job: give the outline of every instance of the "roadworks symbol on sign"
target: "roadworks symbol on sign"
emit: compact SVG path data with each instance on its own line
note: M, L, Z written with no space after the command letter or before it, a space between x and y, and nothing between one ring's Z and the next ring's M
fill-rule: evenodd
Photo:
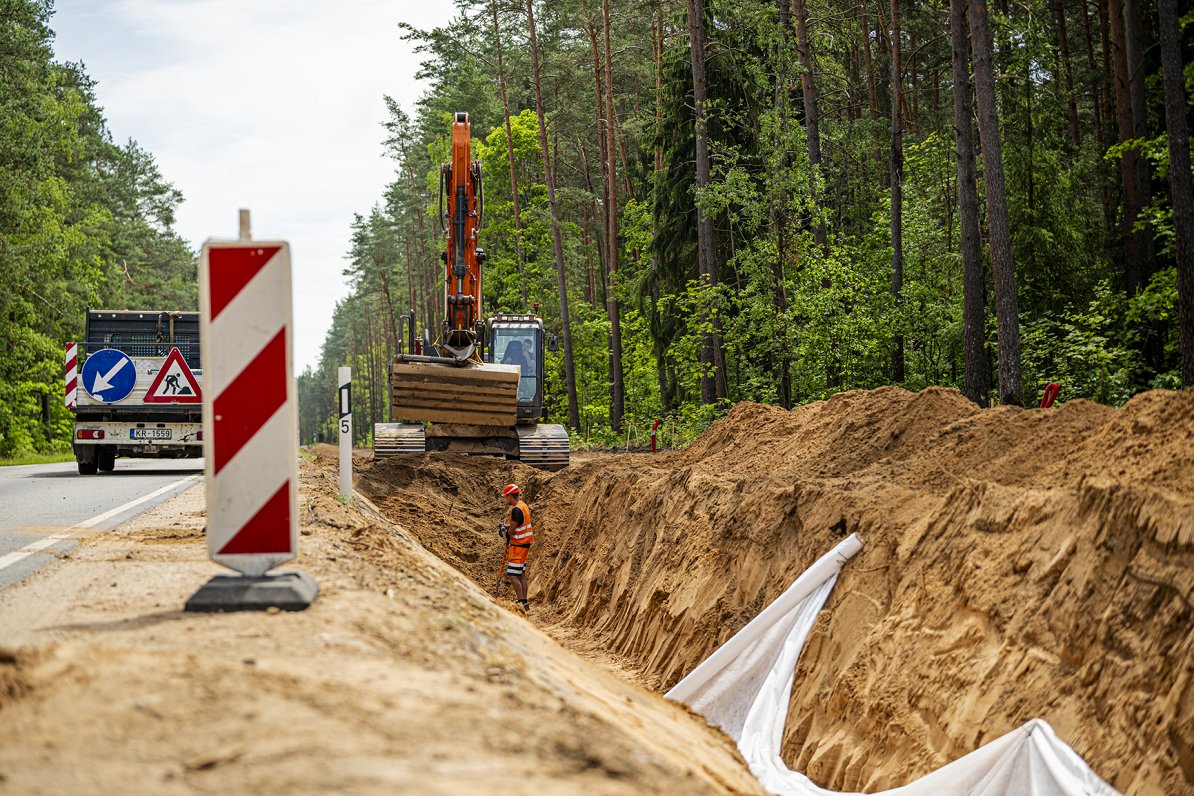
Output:
M200 388L193 374L181 354L178 348L173 348L147 391L143 400L146 403L201 403L202 397Z

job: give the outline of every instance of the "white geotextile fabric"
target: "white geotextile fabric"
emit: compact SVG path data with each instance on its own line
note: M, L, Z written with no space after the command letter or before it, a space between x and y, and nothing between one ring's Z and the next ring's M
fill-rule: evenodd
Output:
M667 693L668 698L685 703L732 736L754 775L769 792L789 796L827 796L840 793L818 787L802 774L789 770L779 756L797 660L818 614L832 590L842 565L861 548L861 540L852 535L809 568L774 602ZM1099 778L1071 748L1058 738L1046 721L1035 719L911 784L881 792L885 796L1113 796L1118 793Z

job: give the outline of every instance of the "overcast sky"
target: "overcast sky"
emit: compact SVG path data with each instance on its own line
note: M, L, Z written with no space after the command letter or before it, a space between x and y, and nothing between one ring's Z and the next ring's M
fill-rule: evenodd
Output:
M162 172L186 197L177 217L177 231L197 249L206 238L236 238L238 208L250 208L254 238L289 240L293 257L296 372L316 363L336 301L347 294L342 275L353 212L368 213L393 173L392 162L382 156L385 93L410 110L424 87L413 79L420 58L399 37L398 20L425 28L447 23L454 5L443 0L59 0L52 23L58 60L85 62L116 142L134 138L155 156Z

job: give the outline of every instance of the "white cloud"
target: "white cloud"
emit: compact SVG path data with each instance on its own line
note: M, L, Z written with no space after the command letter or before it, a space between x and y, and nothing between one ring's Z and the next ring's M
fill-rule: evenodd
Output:
M424 87L414 80L419 58L399 35L399 20L424 28L446 23L454 10L450 3L403 0L355 0L343 3L283 0L58 0L52 25L57 32L55 51L59 60L84 61L117 142L132 136L155 156L164 175L187 197L178 214L177 230L197 248L207 237L235 238L238 208L251 208L254 238L290 240L294 263L296 368L315 363L336 302L347 293L341 276L353 212L367 212L393 175L392 163L382 155L383 94L390 94L409 110Z

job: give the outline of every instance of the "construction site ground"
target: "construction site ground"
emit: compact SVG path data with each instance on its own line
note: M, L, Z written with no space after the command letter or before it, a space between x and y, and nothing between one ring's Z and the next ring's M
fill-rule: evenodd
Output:
M432 454L356 462L358 501L349 507L336 499L335 449L321 445L302 466L302 568L320 580L322 595L302 613L191 615L180 612L187 597L219 568L206 560L201 485L106 535L93 536L67 558L0 595L0 793L396 793L759 793L729 738L659 696L779 594L806 567L848 533L860 533L867 546L845 569L801 656L784 742L785 761L827 788L871 791L908 782L1037 716L1045 719L1105 779L1126 795L1194 793L1194 392L1151 391L1119 410L1075 400L1053 410L979 409L952 390L846 392L796 410L742 404L685 450L658 454L589 454L554 475L497 459ZM501 486L521 483L535 519L528 618L494 588L500 561Z

